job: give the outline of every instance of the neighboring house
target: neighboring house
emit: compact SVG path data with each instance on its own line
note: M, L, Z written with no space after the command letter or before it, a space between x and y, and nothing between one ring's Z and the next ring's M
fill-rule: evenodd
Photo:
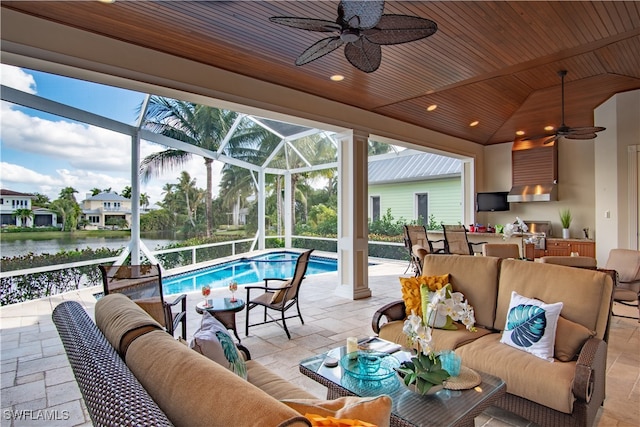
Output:
M131 225L131 200L112 192L103 192L93 196L87 194L86 199L81 202L82 218L88 220L89 224L86 228L95 229L107 227L111 219L122 219L126 220L127 224Z
M400 156L384 160L370 162L368 168L368 192L369 198L368 217L373 220L379 219L385 215L389 209L395 221L404 218L407 222L422 217L426 226L430 215L433 215L437 223L456 224L462 220L463 214L461 203L462 197L462 183L461 178L462 162L456 159L429 153L422 153L417 155L407 156Z
M45 208L33 206L31 201L37 197L30 194L22 193L5 189L0 189L0 213L1 217L0 222L1 226L13 225L25 227L48 227L57 225L57 214ZM30 209L33 213L33 217L23 219L13 216L14 212L20 209Z

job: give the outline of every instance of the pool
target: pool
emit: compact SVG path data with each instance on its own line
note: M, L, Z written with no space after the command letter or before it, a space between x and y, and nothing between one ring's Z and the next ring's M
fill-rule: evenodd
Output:
M163 278L163 293L167 295L197 291L201 291L202 286L210 285L212 289L219 288L226 288L231 280L235 280L239 285L243 285L259 283L263 285L263 278L292 278L298 254L293 252L273 252L266 254L237 260ZM311 255L308 265L306 275L311 275L337 271L337 260Z

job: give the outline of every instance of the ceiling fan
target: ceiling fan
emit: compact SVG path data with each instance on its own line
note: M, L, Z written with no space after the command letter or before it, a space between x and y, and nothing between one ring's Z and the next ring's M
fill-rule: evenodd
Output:
M564 100L564 79L567 74L567 70L561 70L557 72L561 79L561 90L562 94L561 103L561 126L557 128L555 134L549 135L540 135L523 139L524 140L533 140L548 136L548 138L543 141L543 145L547 145L557 140L561 137L577 140L584 140L593 139L597 137L596 133L607 129L603 127L568 127L565 123Z
M382 52L381 45L389 45L405 43L428 37L437 31L436 23L428 19L412 16L391 14L387 15L383 14L384 6L384 1L370 0L363 1L341 0L338 6L338 16L335 22L327 20L310 18L276 16L269 18L271 22L295 28L320 32L337 32L337 35L322 39L311 46L298 56L295 62L298 66L306 64L319 58L335 50L345 44L344 54L348 61L359 70L370 73L378 69L381 63Z

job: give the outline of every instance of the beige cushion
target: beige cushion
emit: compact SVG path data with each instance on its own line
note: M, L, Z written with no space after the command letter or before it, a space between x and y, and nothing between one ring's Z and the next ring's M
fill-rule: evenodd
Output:
M434 347L434 351L453 350L472 341L492 332L483 328L479 328L474 332L468 331L462 323L455 322L456 330L432 329L432 343ZM409 349L412 345L408 342L407 337L402 331L403 325L403 321L392 321L381 326L379 333L379 337L386 340L397 343Z
M285 399L314 399L318 397L308 392L279 376L269 369L258 362L250 360L246 362L248 375L247 380L252 384L276 399L280 400Z
M492 328L494 324L498 282L499 258L490 257L458 256L426 255L423 264L423 275L435 275L450 274L450 282L454 290L463 293L469 303L474 309L477 326ZM515 261L524 263L526 261Z
M564 317L560 316L558 320L556 334L555 342L554 357L559 360L565 362L573 360L580 351L585 342L590 338L595 336L595 332L590 330L579 324L566 319Z
M640 281L640 251L629 249L612 249L609 254L609 256L605 267L608 269L616 270L618 274L618 279L620 283L624 283Z
M574 398L572 391L572 386L576 365L576 361L550 363L540 358L506 345L499 342L501 334L494 333L482 337L468 344L458 348L455 352L462 358L462 365L477 371L485 372L503 379L507 385L507 392L524 398L565 413L572 413ZM496 361L508 361L503 364Z
M299 412L301 414L315 414L323 416L329 416L341 419L355 419L371 423L379 427L388 427L390 424L391 406L392 402L390 397L385 395L374 397L357 397L353 396L343 397L332 400L311 399L309 400L284 400L283 403Z
M276 290L271 299L271 304L275 304L280 303L283 299L287 290L283 289L291 284L291 280L287 280L276 286L282 289L277 291ZM271 287L275 287L273 286L268 286Z
M242 354L237 348L225 326L208 312L204 310L202 318L201 326L195 333L190 345L192 349L230 370L244 379L248 378L245 362Z
M545 256L536 259L537 262L554 264L568 266L572 267L593 268L597 268L597 262L595 258L584 256Z
M181 344L165 332L155 331L140 337L132 343L126 357L126 364L174 425L189 427L197 425L242 426L309 426L308 421L297 412L220 365Z
M562 316L569 320L580 324L590 330L596 331L596 337L603 339L609 318L610 306L613 284L611 277L605 273L594 270L562 266L550 264L504 259L500 271L500 286L498 296L498 305L496 311L495 329L502 331L505 326L505 321L512 291L549 303L558 302L563 302ZM478 312L477 305L468 298Z
M95 323L105 336L111 345L122 355L126 353L128 345L140 335L156 329L162 329L162 326L148 315L145 311L125 295L116 293L105 296L99 299L95 307Z

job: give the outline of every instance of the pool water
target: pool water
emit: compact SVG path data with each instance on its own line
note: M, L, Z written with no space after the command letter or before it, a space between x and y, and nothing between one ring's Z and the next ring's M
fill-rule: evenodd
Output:
M200 291L203 286L210 285L212 289L219 288L227 288L229 283L234 279L239 285L256 284L264 285L263 278L280 278L287 279L292 277L299 253L289 252L274 252L254 257L241 259L163 278L163 291L165 295ZM308 265L306 275L310 275L337 271L337 260L328 258L319 257L311 255Z

